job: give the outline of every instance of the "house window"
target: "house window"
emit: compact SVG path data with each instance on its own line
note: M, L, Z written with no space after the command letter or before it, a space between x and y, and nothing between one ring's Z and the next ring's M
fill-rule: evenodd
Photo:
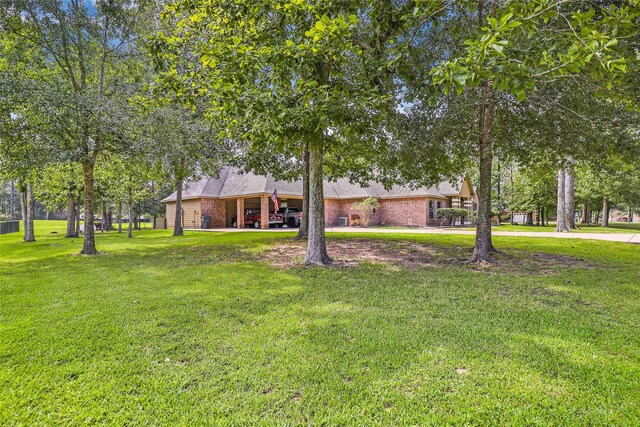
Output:
M442 208L442 202L440 201L438 201L436 206L438 210ZM441 214L437 211L437 219L442 219L442 218Z
M434 202L435 201L431 200L429 202L429 220L434 220Z

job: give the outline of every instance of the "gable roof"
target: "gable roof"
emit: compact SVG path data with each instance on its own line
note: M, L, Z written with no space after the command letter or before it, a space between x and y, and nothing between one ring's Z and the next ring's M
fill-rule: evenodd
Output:
M264 176L251 173L244 173L234 168L226 167L221 169L217 177L205 177L197 181L187 183L183 192L183 200L198 198L229 198L252 195L271 194L276 189L279 195L303 197L302 181L282 181L276 180L270 175ZM413 189L409 187L396 185L388 190L381 184L371 181L366 188L350 182L346 179L340 179L334 182L324 181L324 197L331 199L355 199L371 197L383 199L394 198L433 197L443 198L458 195L464 183L469 178L461 179L454 185L448 182L442 182L436 187L421 187ZM161 201L168 202L177 200L175 192Z

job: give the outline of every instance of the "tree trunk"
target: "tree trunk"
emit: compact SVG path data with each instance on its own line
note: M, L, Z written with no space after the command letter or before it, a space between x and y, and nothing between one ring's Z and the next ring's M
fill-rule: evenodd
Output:
M584 202L582 206L581 223L584 224L588 224L589 220L588 203Z
M575 201L574 197L575 193L575 179L573 169L573 158L569 159L570 164L565 171L565 207L566 225L568 229L573 230L578 228L575 221Z
M133 202L131 199L131 189L129 189L129 223L127 229L127 238L131 239L132 237L133 239L133 221L131 221L131 220L133 213Z
M23 224L23 241L27 242L28 228L27 202L26 184L19 183L19 186L21 194L21 213Z
M570 231L567 226L566 203L565 198L566 194L565 189L566 178L565 169L561 167L558 171L558 175L557 204L557 217L556 232L566 232Z
M184 182L183 179L178 179L177 182L176 207L174 227L173 236L182 236L184 233L182 225L182 208L181 204L182 202L183 186ZM132 220L130 216L130 222Z
M539 206L536 210L536 226L540 226L541 209Z
M510 214L510 224L514 226L514 219L513 210L514 202L513 204L514 198L514 189L513 168L513 164L511 164L510 167L510 177L511 187L510 204L509 208Z
M9 209L10 219L13 220L15 219L15 183L12 179L10 182L10 190Z
M77 238L80 234L80 200L77 200L75 203L76 224L76 227L75 234Z
M132 223L133 221L131 220L133 213L133 208L132 193L131 186L129 186L128 191L128 215L130 219L128 223L127 237L132 239ZM131 185L131 177L129 180L129 184Z
M305 141L303 151L303 192L302 217L299 229L295 239L298 240L307 238L308 232L309 204L309 150L308 143Z
M633 212L631 206L631 204L629 204L628 209L627 216L627 220L629 223L633 222Z
M34 207L33 190L31 184L26 184L26 193L25 197L26 203L26 216L25 229L24 242L35 242L34 229Z
M308 239L307 252L304 261L307 264L324 265L333 262L326 252L325 227L323 185L323 159L324 153L321 136L309 148L309 204L308 227Z
M138 211L136 212L136 216L138 219L137 223L136 224L136 230L140 230L142 227L142 202L138 201Z
M70 238L77 237L75 223L76 214L75 213L75 200L72 194L68 194L67 208L68 212L67 213L67 229L65 237Z
M544 215L545 223L544 225L548 226L549 224L549 209L547 208L545 208L545 213Z
M479 201L478 212L478 223L477 227L474 251L471 261L476 263L485 262L495 262L489 254L496 251L492 244L491 225L491 191L493 148L493 125L497 104L495 97L495 93L492 86L492 82L486 82L483 86L483 103L480 113L479 164L480 180L478 190Z
M122 206L122 202L120 199L118 206L118 233L122 233L122 214L123 210Z
M526 213L526 225L531 226L533 226L533 211L530 211Z
M108 224L107 215L106 204L103 204L102 214L101 229L101 233L104 233L106 230Z
M85 160L82 162L83 168L83 173L85 190L84 235L83 247L80 253L86 255L94 255L98 254L95 243L94 222L94 163L90 160Z
M609 225L609 213L610 209L609 205L609 201L607 197L603 198L602 219L601 226L604 227L608 227Z

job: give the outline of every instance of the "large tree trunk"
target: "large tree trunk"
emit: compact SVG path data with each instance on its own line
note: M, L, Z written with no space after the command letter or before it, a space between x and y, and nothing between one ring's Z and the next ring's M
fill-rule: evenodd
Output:
M80 253L86 255L94 255L98 254L95 243L94 222L94 163L90 160L85 160L82 162L83 168L83 173L85 190L84 235L83 247Z
M21 215L23 223L23 240L26 240L27 234L27 227L28 229L27 220L27 203L26 186L24 185L19 185L20 190L21 194Z
M184 233L182 225L182 207L181 205L182 201L183 187L184 183L183 179L178 179L177 182L176 207L174 227L173 236L182 236ZM130 223L132 220L130 215L130 217Z
M575 202L574 198L575 190L575 179L573 171L573 160L571 157L569 160L570 164L565 171L565 207L566 225L568 229L572 230L578 228L575 221Z
M565 169L561 167L558 171L558 178L557 183L558 187L557 192L557 217L556 232L568 232L570 231L567 225L566 204L565 198L566 194L565 190L566 176Z
M34 206L33 189L31 184L27 184L25 197L26 201L26 216L24 242L35 242L34 227Z
M19 183L19 187L21 195L21 215L23 223L23 241L27 242L28 231L28 227L29 227L28 223L27 206L28 205L27 198L27 194L26 185L23 183Z
M581 222L583 224L588 224L589 220L588 203L584 202L582 207Z
M608 197L604 197L603 199L602 218L601 226L604 227L608 227L609 225L609 214L610 210Z
M303 151L303 194L302 213L302 217L299 230L295 238L297 240L306 238L308 234L309 204L309 150L308 143L305 141Z
M122 233L122 214L123 210L122 205L122 200L120 200L118 206L118 233Z
M75 213L75 200L72 194L68 194L67 207L67 229L65 237L70 238L77 237L75 223L76 214Z
M479 201L478 212L478 222L474 250L471 262L495 262L489 254L496 251L492 244L491 223L491 191L493 148L493 125L497 104L495 97L495 93L492 86L492 82L486 82L482 88L483 94L483 103L480 113L479 164L480 180L478 190Z
M324 207L323 184L323 160L324 152L321 138L318 138L314 145L309 147L309 204L308 227L308 240L307 251L304 262L308 264L323 265L330 263L332 260L328 255L326 249L325 228Z

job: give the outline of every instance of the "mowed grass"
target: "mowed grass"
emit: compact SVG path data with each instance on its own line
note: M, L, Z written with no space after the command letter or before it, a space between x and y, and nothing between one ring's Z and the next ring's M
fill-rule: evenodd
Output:
M0 425L381 425L639 425L640 417L640 245L560 239L497 237L494 243L505 252L521 256L533 251L576 257L577 266L538 272L506 272L497 267L479 271L458 265L412 269L382 264L363 264L354 268L308 268L278 269L258 259L260 251L291 238L289 233L188 233L180 239L163 230L136 231L134 240L112 232L97 235L98 248L106 254L94 257L78 256L81 240L63 238L64 222L36 223L37 243L21 243L19 234L0 236ZM472 246L473 236L431 235L335 235L329 239L374 239L409 240L438 247Z

